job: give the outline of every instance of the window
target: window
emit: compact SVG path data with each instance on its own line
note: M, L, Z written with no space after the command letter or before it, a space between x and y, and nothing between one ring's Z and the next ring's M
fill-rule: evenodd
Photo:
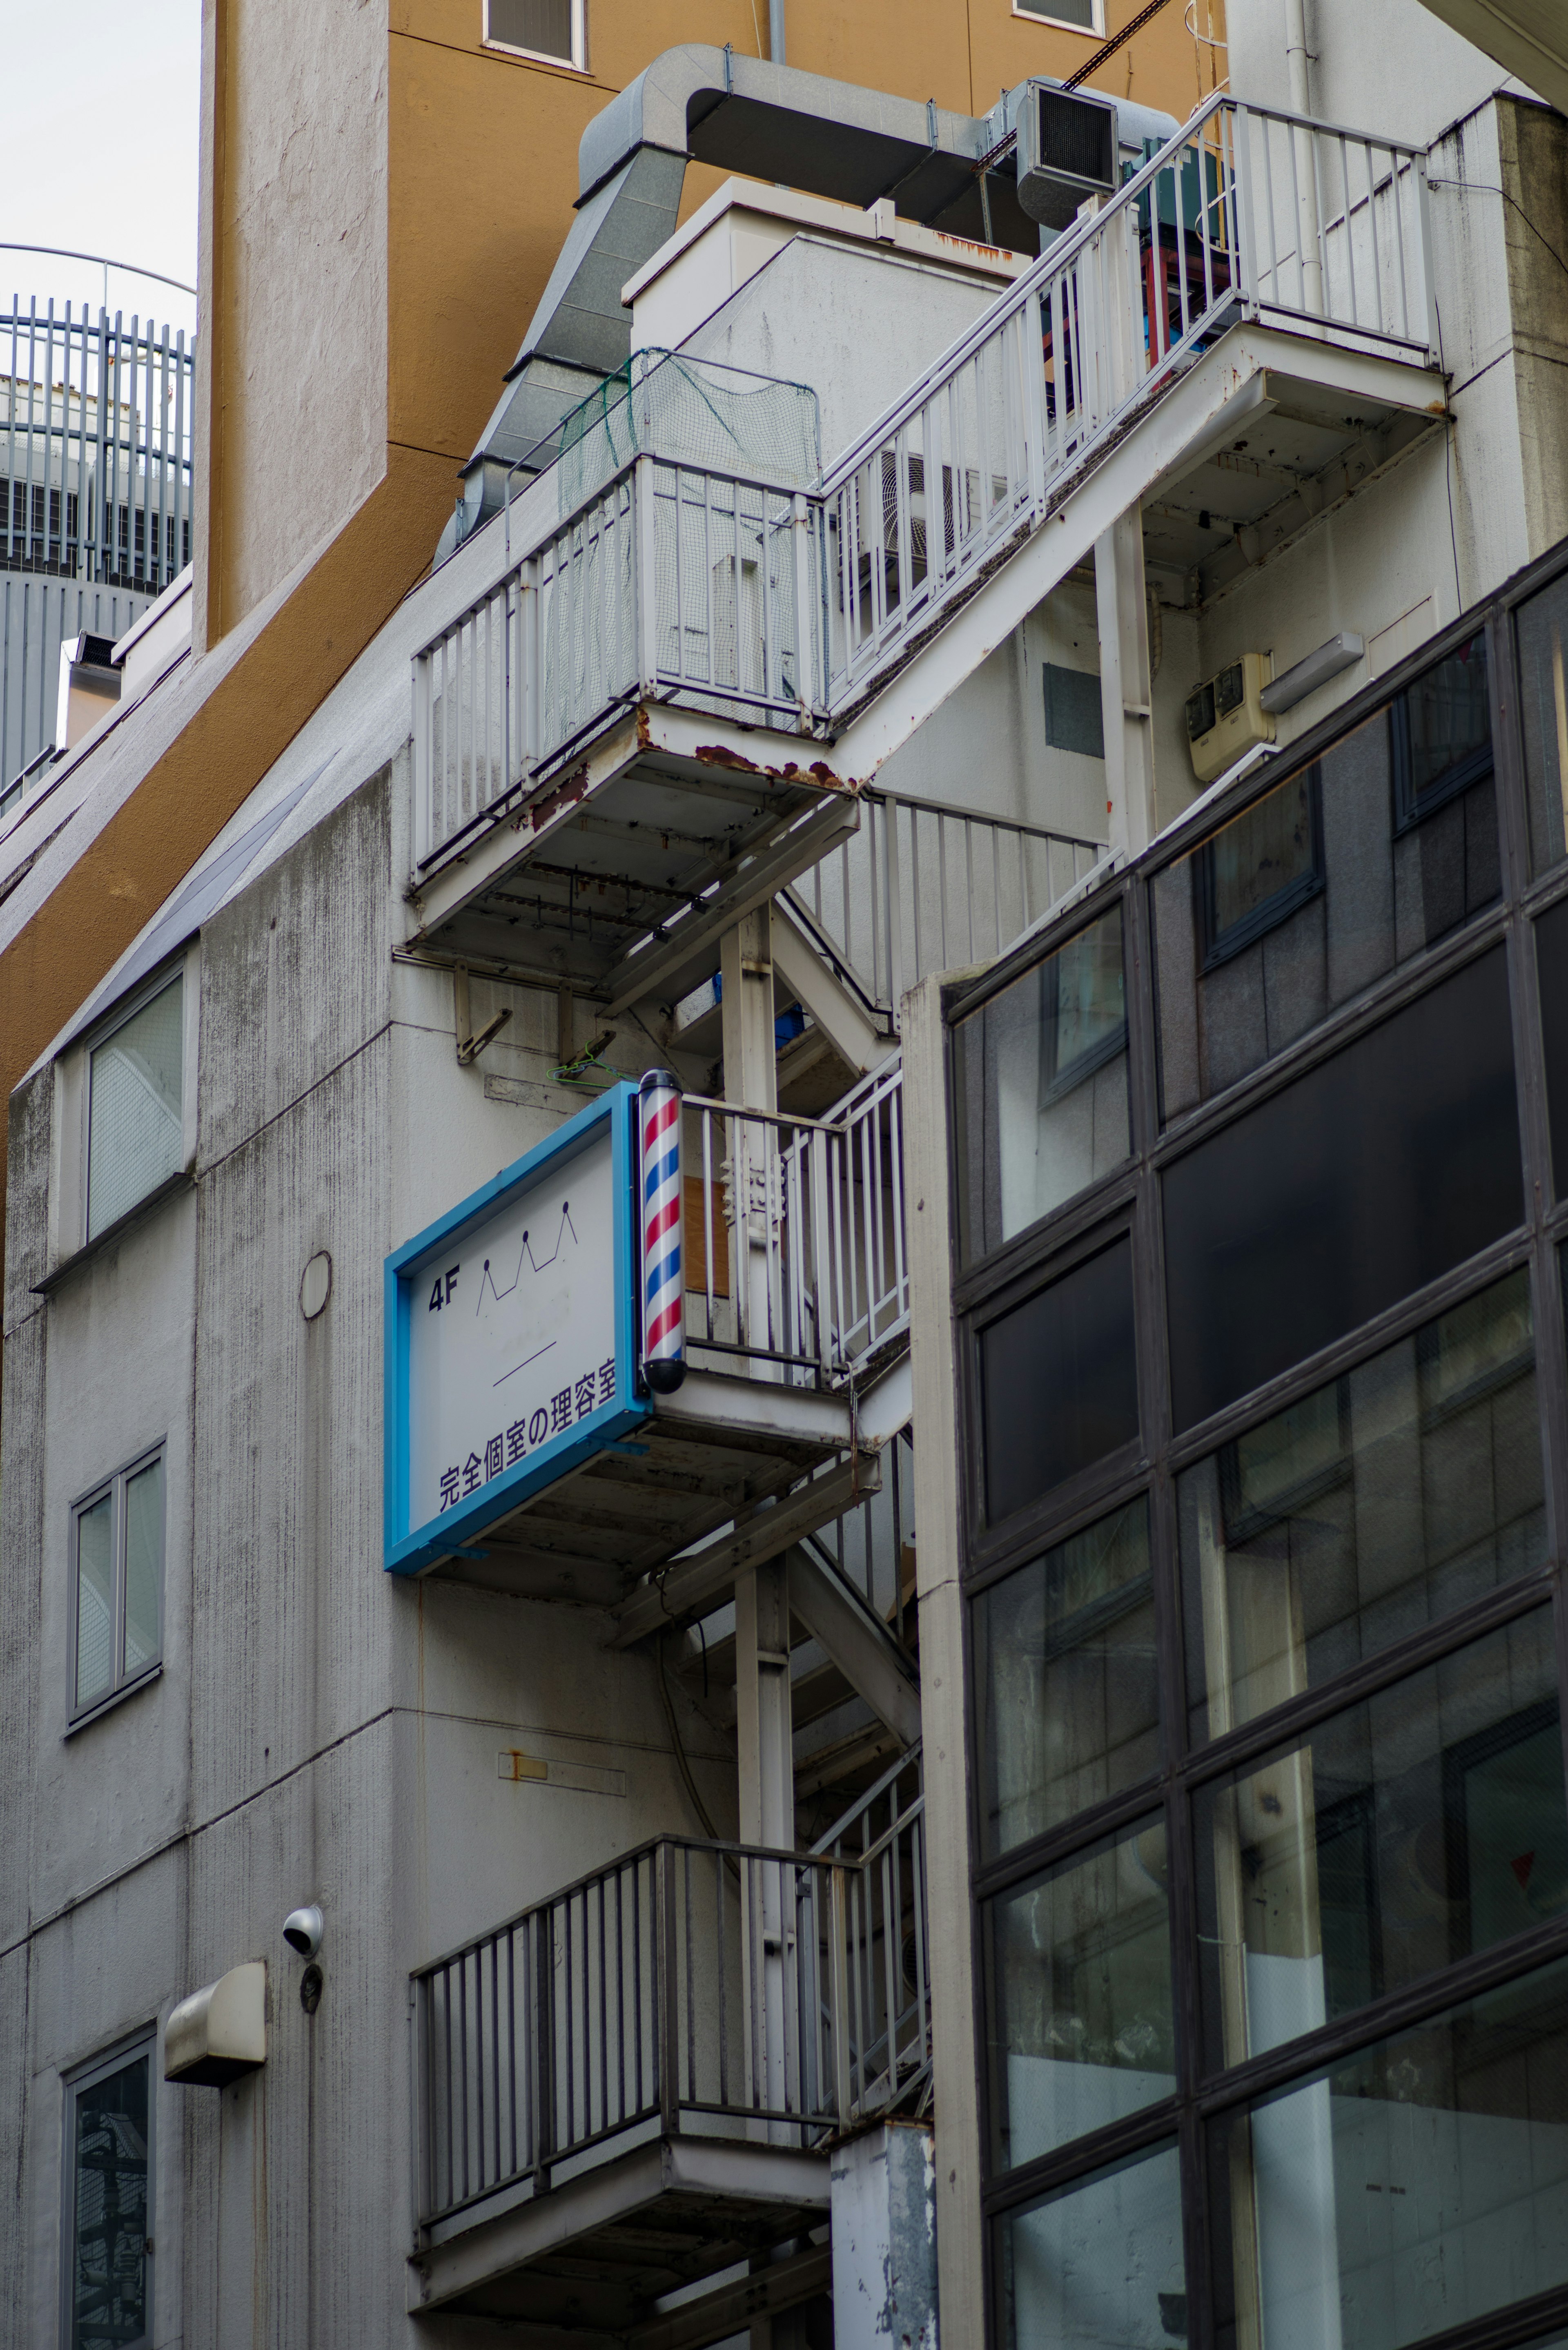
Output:
M182 978L178 977L135 1010L90 1050L88 1066L87 1239L96 1238L180 1169L184 1161L184 993Z
M164 1541L164 1459L161 1450L131 1463L76 1505L72 1517L72 1717L84 1717L154 1672L161 1659L161 1596Z
M1097 672L1077 671L1046 662L1043 668L1046 744L1102 761L1105 755L1101 680Z
M1211 2137L1210 2171L1216 2212L1229 2211L1229 2241L1216 2266L1216 2331L1219 2340L1335 2344L1346 2350L1394 2350L1568 2281L1568 2236L1561 2218L1568 2197L1568 1962L1557 1962L1376 2043L1221 2120Z
M1285 920L1324 887L1319 774L1315 766L1263 796L1215 836L1191 861L1202 950L1201 968L1206 973Z
M1134 1347L1131 1242L1124 1237L985 1327L980 1336L986 1517L992 1525L1137 1437L1139 1425Z
M1272 785L1203 841L1155 876L1152 889L1159 1002L1161 1099L1167 1119L1189 1109L1257 1069L1398 967L1499 902L1501 886L1485 634L1478 631L1327 747L1303 771Z
M997 2226L997 2300L1005 2350L1170 2350L1189 2337L1179 2154L1174 2142L1106 2168L1029 2206L1008 2212Z
M1038 0L1038 5L1032 0L1014 0L1014 13L1089 32L1100 33L1104 28L1102 0Z
M1184 1472L1177 1482L1193 1738L1216 1737L1312 1689L1540 1564L1545 1555L1544 1494L1528 1273L1517 1271L1287 1408Z
M525 56L586 69L585 0L484 0L484 42Z
M132 2350L152 2340L153 2040L151 2036L78 2071L66 2084L64 2338L67 2350Z
M1173 1409L1177 1428L1186 1428L1369 1319L1508 1232L1522 1216L1522 1189L1507 978L1501 948L1485 954L1173 1163L1163 1178Z
M1479 634L1419 676L1390 706L1391 764L1397 829L1419 824L1459 793L1490 774L1492 763L1488 671L1485 634Z
M1199 1791L1194 1819L1206 2054L1210 2071L1242 2063L1568 1910L1568 1826L1552 1610L1545 1607L1418 1672Z
M1564 658L1568 635L1568 575L1563 575L1521 605L1517 615L1520 703L1533 865L1539 872L1560 861L1568 851L1568 663Z
M1166 1825L1157 1816L1027 1880L990 1902L984 1919L991 1982L991 2103L997 2168L1014 2168L1175 2094L1176 2072Z
M982 1783L981 1848L986 1859L1020 1846L1154 1773L1158 1759L1158 1682L1147 1502L1142 1495L986 1588L975 1602L976 1704Z
M986 1003L957 1027L961 1248L970 1261L1003 1243L1126 1160L1130 1149L1126 987L1121 910L1117 905Z

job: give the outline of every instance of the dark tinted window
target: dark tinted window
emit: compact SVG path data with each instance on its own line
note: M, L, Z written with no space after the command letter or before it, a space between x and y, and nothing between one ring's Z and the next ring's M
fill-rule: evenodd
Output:
M957 1025L954 1039L961 1249L969 1262L1012 1238L1125 1160L1129 1151L1127 1013L1121 910L1117 904Z
M1533 863L1538 871L1562 860L1565 850L1565 814L1568 810L1568 575L1561 576L1519 608L1517 615L1520 699Z
M1543 1053L1546 1074L1554 1191L1560 1199L1568 1189L1568 900L1544 913L1535 925Z
M1379 1313L1510 1230L1521 1217L1521 1180L1505 962L1501 948L1484 956L1172 1165L1163 1180L1173 1409L1177 1428L1189 1426Z
M1142 1497L1052 1548L981 1594L974 1606L976 1702L982 1777L981 1842L986 1858L1028 1841L1154 1773L1158 1760L1158 1678L1147 1501Z
M1192 862L1205 972L1273 928L1324 886L1316 767L1266 795L1217 835Z
M1130 1240L1122 1239L987 1326L980 1338L986 1518L998 1523L1138 1435Z
M1480 635L1434 666L1323 754L1311 769L1274 785L1197 848L1157 875L1153 883L1164 1115L1173 1117L1247 1076L1392 971L1495 902L1501 891L1484 638Z

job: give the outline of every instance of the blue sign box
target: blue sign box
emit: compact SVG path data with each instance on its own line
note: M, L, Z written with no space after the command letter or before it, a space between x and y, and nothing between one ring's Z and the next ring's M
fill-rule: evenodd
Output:
M638 1394L634 1202L637 1087L621 1083L385 1260L385 1568L413 1575L479 1537L486 1527L645 1420L652 1406Z

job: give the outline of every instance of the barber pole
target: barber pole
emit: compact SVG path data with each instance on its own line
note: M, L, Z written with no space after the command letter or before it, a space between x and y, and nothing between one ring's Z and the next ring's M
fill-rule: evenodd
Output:
M642 1347L641 1370L648 1388L655 1393L670 1393L684 1378L684 1287L682 1254L681 1097L679 1082L669 1071L646 1073L639 1086L639 1185Z

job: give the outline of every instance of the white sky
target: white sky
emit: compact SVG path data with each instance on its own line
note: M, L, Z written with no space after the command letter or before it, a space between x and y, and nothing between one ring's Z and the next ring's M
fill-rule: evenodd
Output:
M196 276L201 0L0 0L0 74L8 93L0 157L0 244L16 242L72 248L154 270L193 286ZM29 296L97 306L104 299L104 270L88 264L0 249L0 309L17 293L25 307ZM193 331L195 301L172 287L113 269L108 279L108 307Z

